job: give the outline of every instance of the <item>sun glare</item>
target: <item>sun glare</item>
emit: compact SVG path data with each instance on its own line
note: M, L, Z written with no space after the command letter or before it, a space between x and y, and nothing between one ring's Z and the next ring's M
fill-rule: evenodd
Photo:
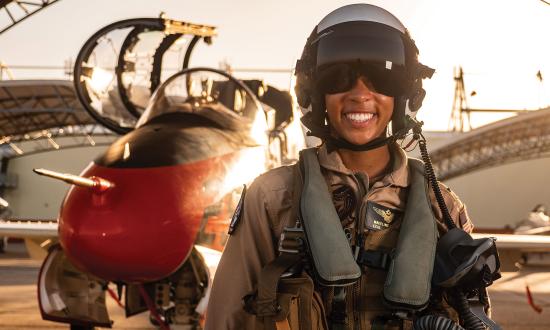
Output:
M436 73L430 81L425 81L424 86L427 92L427 96L418 117L426 122L426 129L447 130L449 122L455 88L453 76L453 68L462 66L464 70L464 82L469 107L479 109L524 109L533 110L550 106L550 88L545 80L550 77L550 43L545 41L545 33L550 27L550 7L536 1L468 1L450 2L423 1L420 7L406 16L405 24L409 27L420 51L420 61L436 69ZM503 115L476 113L471 115L474 127L498 119Z

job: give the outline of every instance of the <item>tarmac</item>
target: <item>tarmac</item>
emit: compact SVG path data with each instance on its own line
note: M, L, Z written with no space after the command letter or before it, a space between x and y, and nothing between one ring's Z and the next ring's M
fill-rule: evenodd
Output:
M42 261L29 258L23 243L10 243L6 249L6 253L0 254L0 330L30 330L45 329L50 330L69 329L69 325L61 323L42 320L37 302L37 282L40 266ZM143 330L158 329L149 323L148 313L142 313L129 318L125 317L124 311L112 298L106 296L110 318L114 321L113 329Z
M550 267L540 267L538 268L524 268L517 272L504 272L502 278L496 282L489 290L493 307L493 318L502 328L515 330L524 329L541 330L550 328ZM25 329L68 329L69 325L42 320L39 312L36 294L36 283L41 261L29 259L23 244L17 243L11 243L8 247L6 253L0 254L0 329L20 330ZM118 306L113 299L107 297L109 313L112 320L114 329L157 329L149 323L147 312L129 318L125 318L123 309ZM541 313L536 312L528 303L526 292L526 285L528 285L535 304L542 309Z

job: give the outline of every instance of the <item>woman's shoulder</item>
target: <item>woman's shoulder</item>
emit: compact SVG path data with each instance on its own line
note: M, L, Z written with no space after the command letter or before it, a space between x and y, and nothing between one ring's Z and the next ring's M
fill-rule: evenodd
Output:
M257 208L265 210L265 214L275 236L278 237L281 228L281 224L286 223L287 217L290 216L290 209L292 208L294 184L294 173L295 165L285 166L273 169L263 174L256 178L247 190L245 201L245 207Z
M249 191L262 191L265 193L277 191L284 190L292 189L294 174L294 170L296 165L290 165L288 166L283 166L272 169L262 174L256 178L250 186Z

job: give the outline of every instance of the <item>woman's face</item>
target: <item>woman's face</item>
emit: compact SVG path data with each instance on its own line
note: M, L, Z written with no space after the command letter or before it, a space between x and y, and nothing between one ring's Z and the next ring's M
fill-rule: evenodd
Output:
M376 92L373 87L372 83L365 77L363 76L358 79L350 90L343 92L332 94L325 94L325 102L327 111L328 119L332 134L349 142L358 145L366 144L383 134L392 116L394 104L394 98Z

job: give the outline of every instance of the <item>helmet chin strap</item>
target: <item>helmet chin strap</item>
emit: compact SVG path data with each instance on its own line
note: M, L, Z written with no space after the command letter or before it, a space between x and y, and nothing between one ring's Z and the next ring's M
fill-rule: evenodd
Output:
M330 135L325 140L327 147L328 153L337 149L344 149L354 151L366 151L376 149L393 142L397 139L392 135L388 137L386 136L378 137L371 141L365 144L359 145L351 143L346 140L334 137Z

